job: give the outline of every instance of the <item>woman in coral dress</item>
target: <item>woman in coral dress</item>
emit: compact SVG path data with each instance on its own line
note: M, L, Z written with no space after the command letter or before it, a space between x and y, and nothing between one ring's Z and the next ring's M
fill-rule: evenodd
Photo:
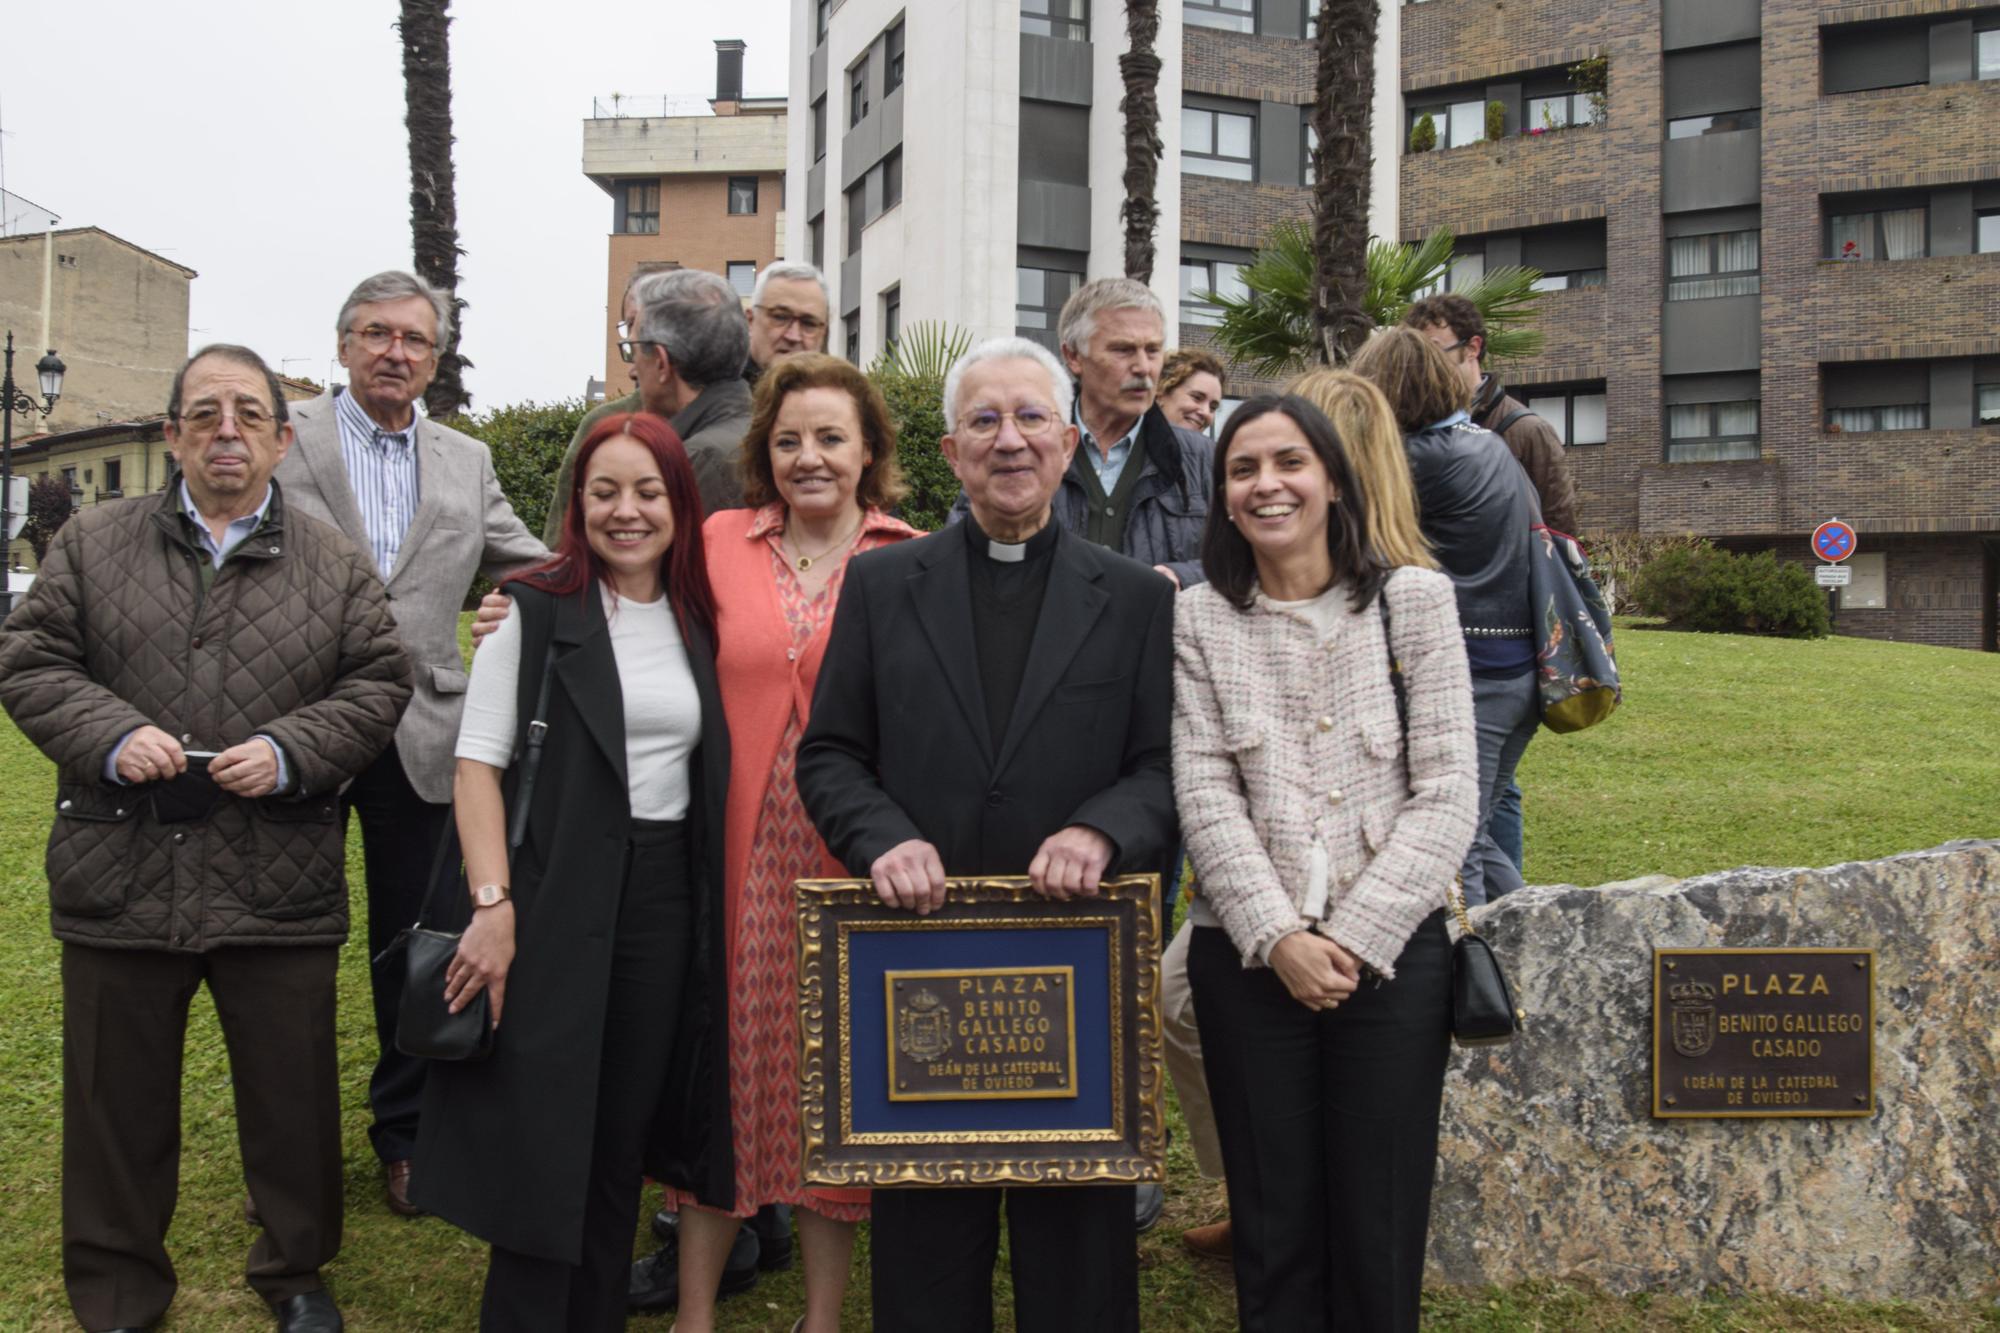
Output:
M856 1226L869 1215L866 1190L807 1189L801 1177L794 880L841 874L807 818L797 792L794 765L846 567L854 555L923 534L885 512L902 494L893 426L879 392L848 362L826 355L801 355L779 360L761 378L743 448L746 509L718 511L703 526L709 569L717 604L718 674L732 741L732 772L725 819L725 880L730 959L730 1083L737 1191L732 1217L689 1206L681 1209L678 1333L705 1333L712 1325L715 1295L739 1220L768 1204L790 1204L799 1218L807 1307L799 1326L806 1333L836 1333ZM694 1202L670 1190L675 1203Z

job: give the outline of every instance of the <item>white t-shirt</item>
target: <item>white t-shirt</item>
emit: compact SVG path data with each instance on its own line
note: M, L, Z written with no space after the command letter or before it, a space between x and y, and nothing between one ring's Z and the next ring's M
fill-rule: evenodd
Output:
M633 601L603 590L623 706L630 815L646 820L677 820L685 817L689 801L689 760L700 739L702 721L699 697L673 610L665 596L648 604ZM505 770L513 760L522 632L519 614L510 614L475 653L455 755Z

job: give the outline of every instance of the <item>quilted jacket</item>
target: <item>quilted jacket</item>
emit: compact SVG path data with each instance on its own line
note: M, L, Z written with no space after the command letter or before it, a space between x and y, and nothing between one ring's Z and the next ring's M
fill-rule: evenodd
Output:
M411 671L379 580L367 560L334 530L301 515L287 516L276 483L264 523L234 550L204 592L199 565L208 559L188 533L175 490L88 508L62 525L32 590L0 631L0 705L58 768L54 820L47 853L53 931L62 940L94 945L199 952L231 944L326 944L344 940L348 921L338 789L388 745L411 692ZM160 824L146 788L105 782L105 761L123 735L148 722L178 737L187 749L221 750L262 732L283 747L291 786L287 793L252 801L223 794L204 819Z

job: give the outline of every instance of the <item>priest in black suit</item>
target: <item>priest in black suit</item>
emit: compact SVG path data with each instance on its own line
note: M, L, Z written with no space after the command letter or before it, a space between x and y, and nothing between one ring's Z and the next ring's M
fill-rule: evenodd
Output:
M946 875L1028 874L1038 892L1055 899L1094 896L1104 876L1167 871L1178 844L1169 749L1173 585L1146 566L1069 534L1051 521L1051 503L1077 444L1069 379L1051 353L1021 338L984 342L954 365L944 386L951 431L940 443L970 501L968 520L924 539L857 556L847 571L796 772L803 802L830 849L856 876L871 877L883 901L924 915L944 905ZM1138 1328L1136 1243L1131 1186L881 1189L874 1194L871 1252L874 1325L878 1332L991 1329L991 1279L1003 1202L1009 1225L1016 1322L1021 1329L1130 1333Z

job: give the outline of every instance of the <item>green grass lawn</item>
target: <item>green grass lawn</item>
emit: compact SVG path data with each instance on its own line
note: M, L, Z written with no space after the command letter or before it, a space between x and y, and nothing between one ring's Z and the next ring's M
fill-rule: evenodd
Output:
M1809 644L1626 628L1618 641L1629 701L1608 725L1571 737L1541 733L1523 765L1531 881L1591 884L1656 872L1685 875L1742 864L1823 864L2000 833L2000 770L1988 748L2000 728L2000 657L1839 639ZM53 784L49 768L9 724L0 726L0 963L0 1331L71 1328L59 1270L60 1025L57 947L48 935L41 861ZM387 1212L365 1133L364 1089L373 1046L362 945L351 941L342 956L340 1032L349 1199L345 1248L327 1275L354 1331L470 1329L485 1261L483 1247L435 1219L404 1221ZM248 1245L226 1063L212 1008L197 998L188 1039L181 1202L169 1240L182 1285L166 1329L218 1333L269 1328L269 1316L240 1280ZM1430 1292L1426 1326L1453 1331L1554 1330L1894 1330L2000 1329L1994 1307L1863 1306L1761 1298L1615 1298L1564 1283L1532 1283L1501 1290ZM1174 1139L1168 1216L1141 1245L1143 1311L1148 1329L1223 1330L1235 1327L1229 1272L1185 1257L1177 1232L1223 1212L1219 1190L1198 1180L1182 1134ZM726 1330L786 1330L803 1307L795 1269L722 1306ZM866 1328L865 1250L849 1305L849 1327ZM350 876L360 884L359 843L350 845ZM663 1317L632 1325L666 1329Z

